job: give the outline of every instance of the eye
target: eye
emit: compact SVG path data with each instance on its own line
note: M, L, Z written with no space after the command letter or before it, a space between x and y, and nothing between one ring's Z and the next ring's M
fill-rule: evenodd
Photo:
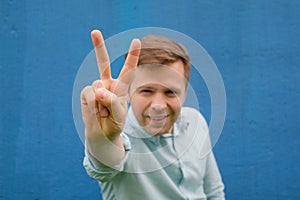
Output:
M154 92L150 89L142 89L138 92L141 94L145 96L145 95L148 96L146 95L150 95Z
M144 89L140 91L143 93L151 93L153 91L149 89Z
M166 93L166 95L171 96L177 96L177 92L173 90L168 90L164 93Z

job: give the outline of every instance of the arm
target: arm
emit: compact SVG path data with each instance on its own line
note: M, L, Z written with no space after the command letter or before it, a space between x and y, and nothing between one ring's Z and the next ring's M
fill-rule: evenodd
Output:
M140 40L133 40L130 47L129 52L119 76L117 79L112 79L110 69L110 63L109 59L102 35L100 31L92 31L91 35L95 50L98 67L100 74L100 80L94 82L92 86L88 86L81 92L81 99L82 115L85 126L85 130L86 148L91 157L104 165L111 166L118 164L122 161L125 155L125 151L123 145L120 135L124 126L127 110L127 103L126 99L127 91L130 80L129 72L136 67L138 61L140 50Z
M204 179L204 190L208 200L224 200L225 198L224 190L224 186L214 155L212 151L208 154L206 166L206 171Z
M86 147L85 152L85 156L83 162L83 164L85 168L88 175L93 178L101 182L104 182L109 181L116 175L121 171L123 171L124 165L124 164L127 160L127 155L129 154L125 154L125 158L119 164L112 166L108 166L101 163L92 157ZM131 148L131 144L128 137L125 134L121 133L120 135L124 144L125 151L129 151Z

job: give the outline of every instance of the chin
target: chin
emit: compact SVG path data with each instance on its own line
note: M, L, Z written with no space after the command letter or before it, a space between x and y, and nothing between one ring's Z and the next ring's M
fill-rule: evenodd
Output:
M172 126L170 127L160 127L162 128L156 127L150 127L148 126L144 128L145 131L150 134L154 136L162 135L166 133L170 133L172 128Z

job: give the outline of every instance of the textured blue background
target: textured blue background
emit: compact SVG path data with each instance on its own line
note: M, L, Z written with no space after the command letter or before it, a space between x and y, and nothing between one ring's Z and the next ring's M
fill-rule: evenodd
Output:
M83 146L75 130L71 109L73 84L78 69L85 56L93 49L90 40L90 31L95 28L101 29L106 38L122 31L137 27L152 26L170 28L184 33L198 41L210 54L219 68L226 88L228 104L226 123L222 134L214 150L226 185L227 199L300 199L299 149L300 144L299 97L300 29L299 18L300 2L296 0L285 1L281 0L210 1L163 1L159 0L145 1L77 1L40 1L8 0L0 4L0 91L0 199L48 200L66 199L101 199L97 183L86 175L82 166ZM209 97L205 97L202 103L204 115L209 116Z

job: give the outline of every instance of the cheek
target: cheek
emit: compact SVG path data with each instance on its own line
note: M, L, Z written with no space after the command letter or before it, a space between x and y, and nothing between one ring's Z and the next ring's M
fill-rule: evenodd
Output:
M184 98L182 97L179 97L175 98L169 101L169 105L171 106L173 110L180 110L184 102Z
M171 102L170 103L171 107L175 110L176 110L180 109L181 105L182 104L178 101L173 101Z
M136 95L132 97L131 96L130 103L131 106L135 111L140 112L144 110L147 104L147 99L143 98L139 96Z

